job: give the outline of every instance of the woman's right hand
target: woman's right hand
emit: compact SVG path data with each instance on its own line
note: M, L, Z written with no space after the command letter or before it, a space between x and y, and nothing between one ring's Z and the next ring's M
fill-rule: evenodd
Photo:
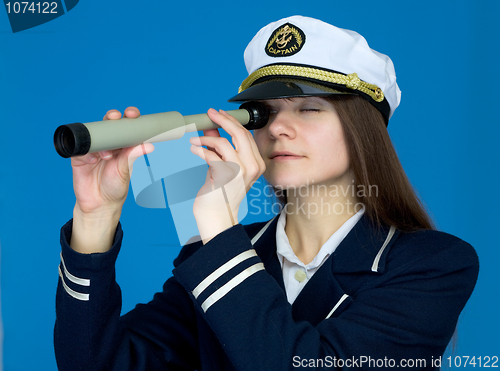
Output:
M111 246L123 205L125 201L128 191L133 162L142 155L152 152L154 148L152 144L148 143L133 147L88 154L84 156L71 158L71 162L73 170L73 182L76 199L73 217L73 231L70 245L75 250L82 253L103 252L108 250ZM123 115L128 118L136 118L140 116L139 110L134 107L128 107ZM102 120L115 120L121 118L121 113L116 110L109 110Z

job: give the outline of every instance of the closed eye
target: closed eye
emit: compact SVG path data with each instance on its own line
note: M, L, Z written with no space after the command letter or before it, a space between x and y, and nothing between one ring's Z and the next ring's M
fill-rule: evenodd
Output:
M277 112L278 111L274 108L266 104L264 104L267 109L269 114L276 114Z

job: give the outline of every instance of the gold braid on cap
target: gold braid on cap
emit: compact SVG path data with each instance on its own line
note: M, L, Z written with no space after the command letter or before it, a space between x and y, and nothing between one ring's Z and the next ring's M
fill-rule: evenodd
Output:
M286 65L270 65L259 69L250 74L242 83L238 92L239 93L249 88L254 82L263 77L270 76L289 76L304 77L326 82L342 85L353 90L357 90L370 96L374 101L379 102L383 101L384 95L382 91L378 86L362 81L355 72L347 75L345 75L309 67Z

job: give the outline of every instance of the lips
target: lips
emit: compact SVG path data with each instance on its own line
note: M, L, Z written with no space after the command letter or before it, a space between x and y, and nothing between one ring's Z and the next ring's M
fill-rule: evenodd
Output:
M269 157L271 159L273 159L277 157L294 157L299 158L304 156L302 156L297 154L289 151L273 151Z

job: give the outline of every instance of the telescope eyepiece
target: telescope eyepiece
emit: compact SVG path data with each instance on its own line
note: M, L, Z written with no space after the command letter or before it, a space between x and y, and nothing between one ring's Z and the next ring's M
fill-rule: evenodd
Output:
M245 102L238 108L242 109L246 109L249 113L250 117L249 123L243 126L248 130L262 129L268 122L269 116L269 111L267 107L261 102L253 101Z
M90 134L86 126L81 123L74 123L72 124L59 126L54 133L54 145L57 152L61 157L66 158L77 156L81 156L87 154L90 148L91 140Z

